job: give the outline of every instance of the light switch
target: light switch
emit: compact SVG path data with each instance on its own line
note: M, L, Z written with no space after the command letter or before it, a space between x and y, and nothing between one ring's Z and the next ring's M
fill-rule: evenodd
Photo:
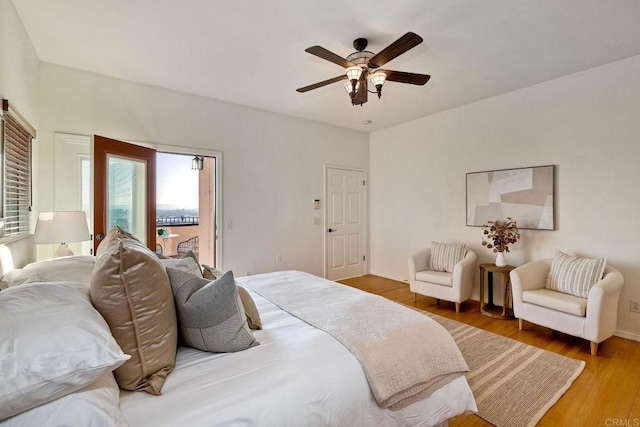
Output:
M318 217L314 217L313 220L313 224L316 225L321 225L321 222L322 218Z
M317 210L321 208L320 199L314 199L313 202L313 209Z

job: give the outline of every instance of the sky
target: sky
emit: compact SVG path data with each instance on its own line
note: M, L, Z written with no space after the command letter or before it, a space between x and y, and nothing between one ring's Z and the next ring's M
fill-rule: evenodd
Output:
M198 209L198 190L199 186L198 177L198 171L191 170L192 155L183 155L163 153L158 152L156 157L157 171L157 176L156 180L157 184L157 207L160 209L173 209L177 208L194 209Z

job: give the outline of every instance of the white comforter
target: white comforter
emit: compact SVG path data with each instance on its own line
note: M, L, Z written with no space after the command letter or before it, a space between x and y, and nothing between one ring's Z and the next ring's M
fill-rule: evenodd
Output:
M349 425L354 426L436 425L458 414L477 410L472 393L464 377L460 377L434 393L427 399L414 403L399 411L380 408L374 399L361 367L355 357L341 344L328 334L313 327L283 311L267 300L252 292L265 329L254 332L261 345L238 353L212 354L185 347L179 349L176 368L168 377L160 396L134 392L121 392L121 408L131 426L167 425L182 426L323 426Z

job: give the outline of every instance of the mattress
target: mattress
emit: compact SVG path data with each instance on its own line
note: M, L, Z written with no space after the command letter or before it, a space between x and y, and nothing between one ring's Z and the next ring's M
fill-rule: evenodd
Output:
M263 330L253 332L260 345L238 353L213 354L186 347L179 347L175 370L169 375L160 396L153 396L146 393L121 391L120 407L131 426L165 425L194 426L330 426L340 425L363 426L427 426L438 425L460 413L477 411L472 393L465 378L460 377L435 392L429 397L395 412L378 406L372 394L359 362L344 346L328 334L309 325L279 308L256 293L250 291L263 321Z

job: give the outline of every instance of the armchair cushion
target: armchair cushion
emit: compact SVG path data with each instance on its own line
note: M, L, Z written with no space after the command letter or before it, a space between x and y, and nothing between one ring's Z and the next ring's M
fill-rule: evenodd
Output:
M545 288L554 291L556 291L582 298L587 298L589 291L598 281L602 279L606 263L606 258L586 258L570 256L558 250L554 256L549 273L546 281Z
M453 274L445 272L435 271L429 270L425 270L416 273L415 277L417 281L425 282L452 287L453 285Z
M522 292L522 298L523 302L528 303L573 315L582 317L586 316L587 299L564 293L554 291L547 289L537 289Z
M432 242L431 251L431 255L429 261L429 270L452 273L456 264L462 260L467 252L467 248L466 244Z

